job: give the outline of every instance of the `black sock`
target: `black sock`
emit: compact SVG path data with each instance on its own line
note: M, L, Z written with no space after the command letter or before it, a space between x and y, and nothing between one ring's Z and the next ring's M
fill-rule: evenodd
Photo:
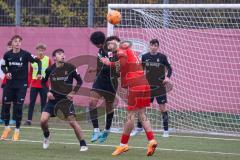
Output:
M48 131L44 131L43 133L45 138L48 138L50 134L50 132Z
M5 122L5 126L9 126L9 119L5 119L4 122Z
M114 112L110 112L112 113L108 113L106 119L106 125L105 129L108 130L109 130L112 124L112 120L114 115Z
M162 112L163 125L164 131L168 131L168 112L166 111L167 112Z
M16 120L16 128L19 129L21 124L22 118L23 111L22 113L23 104L21 103L16 103L16 105L15 103L13 107L15 107L12 109L16 110L14 112Z
M86 144L85 140L80 140L80 146L86 146Z
M5 122L5 126L8 126L9 125L10 115L10 110L11 104L4 104L3 109L2 107L3 111L3 116L2 114L3 119Z
M21 121L17 120L16 121L16 128L19 129L21 124Z
M90 108L91 109L90 112L90 117L92 122L93 128L99 128L98 119L98 115L97 108L92 109Z
M137 126L138 128L142 128L143 127L141 122L138 118Z

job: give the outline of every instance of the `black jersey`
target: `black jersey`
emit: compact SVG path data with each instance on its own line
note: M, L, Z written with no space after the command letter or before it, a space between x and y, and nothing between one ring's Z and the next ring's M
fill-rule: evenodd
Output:
M103 78L110 80L109 79L111 78L109 78L111 75L111 71L112 73L110 66L106 65L101 62L100 58L103 57L110 58L108 59L112 62L116 62L118 60L117 55L111 52L106 52L102 49L99 49L98 55L97 66L97 75L96 75L97 77L100 76Z
M7 79L7 81L6 85L14 87L17 87L23 84L26 85L27 85L28 79L28 66L29 62L32 63L36 62L38 65L38 74L41 74L41 61L34 56L32 55L28 52L24 50L20 49L20 52L16 53L13 53L13 50L11 50L5 53L3 59L1 66L2 71L6 74L9 73L11 73L12 77L12 79Z
M62 67L56 67L56 64L54 64L46 69L46 74L45 78L42 79L42 85L44 89L47 89L46 82L50 79L51 88L51 92L52 92L55 98L59 98L63 97L67 95L72 91L77 92L82 84L82 80L80 76L81 75L77 73L76 68L75 66L69 63L64 63ZM73 80L74 78L77 82L76 86L73 89Z
M113 69L109 66L106 65L101 62L100 58L104 57L109 58L110 61L112 62L116 62L118 59L116 54L111 52L106 52L102 49L99 49L98 55L97 66L97 72L95 81L93 84L93 89L106 90L106 91L115 92L115 91L117 87L117 80L118 76L115 69Z
M143 68L144 68L146 72L146 76L150 84L151 85L155 85L161 83L165 78L165 67L166 67L168 71L167 76L168 77L170 78L172 74L172 70L171 66L168 61L166 56L164 54L158 53L154 55L149 54L151 53L147 53L142 56L142 62Z

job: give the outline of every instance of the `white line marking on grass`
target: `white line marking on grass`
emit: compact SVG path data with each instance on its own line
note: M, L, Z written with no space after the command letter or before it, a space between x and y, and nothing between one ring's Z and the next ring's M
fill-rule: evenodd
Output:
M214 154L227 155L240 156L240 154L238 153L233 153L217 152L203 151L187 150L170 149L166 148L155 148L158 150L166 151L183 152L199 153L208 154ZM79 143L69 142L50 142L53 144L57 144L74 145L79 145ZM88 144L89 146L106 147L115 147L115 145L109 145L93 144ZM22 140L18 140L21 142L38 143L42 143L42 141L37 141L24 139ZM138 149L146 149L146 147L139 147L133 146L129 146L130 148L131 150L131 148ZM10 141L12 140L8 139L6 140Z
M223 138L209 137L194 136L190 136L176 135L169 135L173 137L188 138L203 139L219 140L228 141L240 141L240 139L234 139L230 138L232 139L228 138Z
M176 135L175 135L169 135L172 137L188 138L203 139L217 140L230 141L239 141L240 143L240 139L225 138L209 137L193 136ZM55 128L50 128L50 130L66 131L72 131L72 129ZM26 126L20 128L27 129L36 129L40 130L42 128L38 127L24 127ZM85 132L92 132L92 130L82 130ZM3 125L2 127L4 127Z

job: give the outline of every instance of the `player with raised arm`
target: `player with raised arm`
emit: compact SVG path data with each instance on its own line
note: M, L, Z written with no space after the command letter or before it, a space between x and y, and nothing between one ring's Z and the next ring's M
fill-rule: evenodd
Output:
M115 61L118 59L112 54L108 54L108 53L104 51L103 47L105 40L105 35L104 33L100 31L95 31L97 32L92 33L90 37L91 42L98 48L99 48L98 54L97 65L97 69L94 70L98 73L96 73L96 78L93 84L92 88L90 92L90 100L89 102L90 116L92 123L94 129L92 135L91 142L99 141L101 143L105 142L110 132L110 128L112 123L112 121L114 114L113 105L116 93L117 85L118 85L116 75L113 73L110 74L110 67L106 65L103 64L100 60L101 57L108 57L111 61ZM97 104L101 98L104 98L106 106L105 111L106 109L106 121L105 128L103 132L100 132L98 121L98 116ZM91 68L89 71L93 71Z
M55 63L46 69L46 73L44 78L42 80L42 86L47 92L48 101L46 105L43 110L40 121L41 123L41 127L43 131L44 138L43 143L43 149L47 149L49 147L50 137L50 133L48 123L50 116L54 118L59 111L63 114L65 119L69 122L69 124L74 130L76 136L79 141L80 145L80 151L86 151L88 150L81 127L76 120L74 107L73 102L73 98L80 88L82 84L82 80L80 76L77 72L75 66L69 63L65 62L65 57L63 49L56 49L52 55ZM50 78L51 89L49 90L46 84ZM73 89L73 82L74 78L77 82L76 86Z
M170 83L170 78L172 74L172 68L170 64L167 59L166 55L162 54L163 53L158 52L159 46L159 41L156 39L152 39L150 42L150 52L147 53L142 56L142 63L143 67L146 72L146 76L149 83L151 87L151 103L153 103L155 97L159 106L159 108L162 113L163 127L164 131L163 133L163 137L169 137L168 126L168 114L166 106L167 100L166 89L165 84ZM138 121L137 126L137 128L132 132L131 136L134 136L140 133L143 129L142 130L142 125L140 121ZM165 75L165 70L167 70L167 75Z
M143 69L141 64L138 58L135 54L130 47L129 42L124 42L120 43L120 39L115 36L108 37L106 41L108 50L116 53L119 59L119 62L110 62L108 58L101 58L102 62L107 65L109 65L115 69L120 71L121 79L121 84L122 88L126 88L128 90L127 103L128 104L127 109L127 119L124 127L120 145L116 149L111 155L115 156L125 152L129 150L128 145L128 141L130 137L131 132L134 127L134 123L135 115L138 114L145 130L147 138L149 142L147 152L147 156L152 156L157 146L157 143L154 137L150 122L147 118L145 114L146 107L150 105L150 87L145 77ZM120 68L117 67L120 66Z
M2 140L6 140L9 135L11 131L11 129L9 125L10 114L10 110L11 102L15 103L14 104L16 123L16 127L12 140L14 141L18 141L20 137L20 131L19 131L21 123L22 117L22 110L27 90L28 84L28 68L29 62L34 63L35 61L38 65L37 77L40 79L41 77L41 61L34 56L32 55L28 52L22 49L21 50L22 37L18 35L14 35L11 40L13 49L5 53L1 67L2 71L6 74L7 81L6 82L6 87L4 90L4 108L3 115L5 123L5 128L1 137Z

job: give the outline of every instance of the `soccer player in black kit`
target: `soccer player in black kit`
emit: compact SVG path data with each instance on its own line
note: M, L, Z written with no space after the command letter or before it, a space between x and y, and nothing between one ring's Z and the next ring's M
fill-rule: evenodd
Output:
M65 57L63 49L56 49L52 55L54 59L55 63L45 70L46 74L42 81L42 86L47 92L48 101L46 105L43 110L41 117L41 127L43 131L44 138L43 143L43 149L47 149L49 146L50 138L50 134L48 126L48 121L50 117L55 117L59 110L63 114L65 119L69 122L69 124L74 130L76 136L79 141L80 145L80 151L87 151L88 148L84 139L83 138L83 133L81 128L76 119L75 111L73 103L73 96L77 93L80 88L82 84L82 80L79 74L78 74L74 65L65 62ZM50 79L51 88L49 91L46 83ZM74 78L77 82L76 86L73 89L73 80Z
M13 49L5 53L3 59L1 66L2 71L5 73L7 81L6 80L6 85L4 91L4 108L3 115L5 123L5 128L1 137L1 140L6 140L9 135L11 131L11 129L9 125L10 113L10 109L11 103L12 101L15 105L14 110L15 108L16 128L12 138L13 141L18 141L20 136L19 128L20 128L22 117L22 110L27 90L28 84L28 68L29 62L34 63L35 61L38 65L38 78L41 78L41 61L34 56L32 55L28 52L22 49L21 48L22 37L18 36L20 35L14 35L11 40Z
M5 121L1 119L3 119L3 112L4 102L3 104L4 100L4 96L2 93L2 104L1 113L0 124L3 124L4 122ZM10 125L16 124L15 117L14 118L15 113L14 115L14 109L11 110L13 110L12 117L12 118L9 122ZM4 80L3 78L1 87L3 91L4 91L4 90L6 83L6 77L4 74ZM7 51L13 50L12 49L12 43L10 40L7 44Z
M118 85L117 80L117 76L118 76L115 71L111 70L109 66L105 65L100 61L101 57L105 57L109 58L110 61L117 61L117 56L115 55L111 52L106 52L104 49L105 35L104 33L100 31L95 31L97 32L92 33L90 37L91 42L98 48L99 48L98 54L97 65L97 69L94 70L97 72L95 81L94 82L92 88L90 92L90 100L89 104L90 116L92 123L94 129L92 135L91 142L99 141L101 143L105 142L110 132L110 128L111 126L114 113L113 105L116 93L116 90ZM97 105L98 101L103 97L106 103L106 121L105 128L101 133L100 131L98 121L98 116Z
M142 56L142 63L143 67L146 72L146 76L149 83L151 87L151 102L153 102L155 97L159 106L159 108L162 113L163 125L164 132L163 133L163 137L169 137L168 126L168 113L166 107L167 99L165 83L170 83L170 78L172 74L172 68L167 59L166 55L163 54L158 52L159 45L159 41L156 39L152 39L150 42L150 52L147 53ZM131 134L131 136L137 135L139 133L144 129L142 129L142 125L138 120L137 128ZM165 77L165 69L167 69L167 74Z

